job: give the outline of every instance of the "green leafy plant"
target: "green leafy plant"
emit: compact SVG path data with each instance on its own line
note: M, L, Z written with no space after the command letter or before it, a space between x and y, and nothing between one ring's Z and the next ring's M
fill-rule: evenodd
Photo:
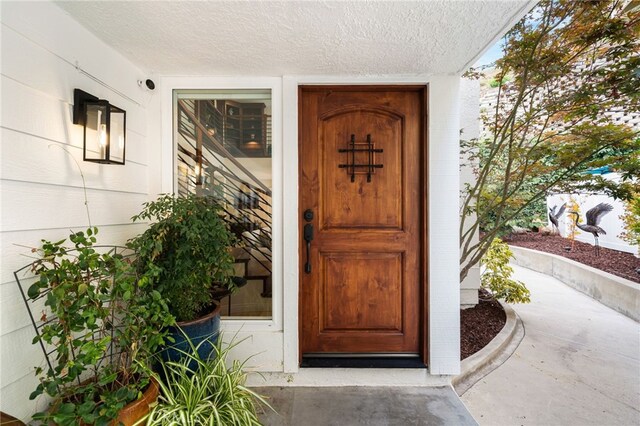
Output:
M635 193L633 198L625 204L625 213L621 216L624 226L624 231L620 234L621 238L629 243L629 244L634 245L640 250L640 193Z
M508 245L498 238L494 238L491 245L482 260L482 265L485 267L481 277L481 286L489 290L496 299L503 300L508 303L530 303L530 293L523 282L512 279L513 269L508 263L513 256L513 254Z
M637 111L640 104L640 75L636 71L640 66L640 57L637 53L640 46L640 12L619 1L582 1L542 0L505 35L502 43L504 56L496 61L495 72L491 77L498 83L495 100L481 115L484 131L478 140L461 141L462 154L467 162L474 165L475 180L463 189L460 228L460 283L464 280L470 269L480 261L494 239L509 232L513 225L526 226L527 217L547 220L543 200L548 193L605 193L615 198L629 200L640 175L640 134L637 128L620 123L609 113L613 111ZM612 180L584 172L607 165L620 174L620 179ZM472 71L466 76L477 77L479 73Z
M233 271L233 258L229 249L235 240L221 214L221 208L212 197L203 197L192 195L176 197L166 194L159 197L156 201L145 203L143 211L132 219L135 221L146 220L153 222L145 232L129 242L129 246L138 252L138 268L153 277L153 285L163 296L178 321L191 321L213 306L212 288L216 285L235 290L235 284L230 278Z
M493 78L489 80L488 85L492 88L496 88L510 81L511 81L511 79L508 75L504 75L500 80Z
M41 328L33 343L41 343L53 352L47 355L50 367L46 371L41 367L35 370L41 382L29 398L33 399L44 393L54 398L49 410L35 414L34 419L47 424L72 425L85 424L108 425L126 404L137 399L149 384L150 376L147 368L159 346L164 344L166 332L161 330L174 322L161 295L149 287L149 278L135 274L130 255L123 255L114 249L101 253L95 243L98 229L94 227L82 232L74 232L68 237L74 248L65 247L66 240L52 242L43 240L38 259L32 263L31 269L37 280L27 289L27 297L32 301L43 297L45 308L40 319Z
M214 347L216 356L211 359L202 359L198 353L198 347L190 342L190 351L181 351L184 356L178 362L166 361L161 363L160 374L156 374L161 390L158 404L151 411L147 420L147 425L166 425L185 426L208 425L234 425L241 426L260 425L256 411L258 402L272 409L262 397L244 386L247 374L242 370L247 360L241 362L235 359L228 369L227 358L230 350L241 342L224 345L220 337ZM202 341L199 345L211 342Z

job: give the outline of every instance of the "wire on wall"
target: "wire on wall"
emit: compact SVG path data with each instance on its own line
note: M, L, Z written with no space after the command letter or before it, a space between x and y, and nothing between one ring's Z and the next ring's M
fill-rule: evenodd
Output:
M65 59L52 52L51 53L57 56L64 61L72 65L82 74L106 88L107 88L115 93L141 107L141 104L135 100L125 94L114 88L100 79L94 76L85 70L81 68L77 61L73 64Z
M2 23L2 25L10 29L21 36L38 46L45 50L49 53L58 58L64 62L74 67L77 71L86 76L97 83L108 89L112 91L118 95L130 101L136 105L140 107L142 106L139 102L118 90L82 68L77 60L75 63L68 60L45 46L28 36L7 25L6 23Z

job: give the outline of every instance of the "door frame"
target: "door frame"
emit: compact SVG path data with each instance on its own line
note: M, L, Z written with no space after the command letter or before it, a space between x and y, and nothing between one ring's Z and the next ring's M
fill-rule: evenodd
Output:
M420 357L425 366L429 366L429 270L428 255L429 251L428 214L428 192L429 130L428 126L429 106L429 83L421 84L329 84L323 85L298 83L296 94L297 122L296 137L297 145L295 150L297 171L297 210L296 231L303 219L304 206L300 205L300 174L299 147L301 142L299 129L302 118L301 109L302 91L307 90L324 90L329 89L337 91L359 90L372 92L385 90L408 91L422 91L422 129L420 151L420 165L419 176L421 200L420 207L420 253L419 257L420 299L419 315L417 319L419 323L420 349ZM302 358L300 343L302 332L302 322L301 313L298 308L296 338L297 344L297 366L301 362ZM297 284L296 289L300 288L303 276L300 271L302 264L299 257L303 251L300 235L298 235L297 253L296 260L298 265ZM301 306L299 292L297 292L297 307Z

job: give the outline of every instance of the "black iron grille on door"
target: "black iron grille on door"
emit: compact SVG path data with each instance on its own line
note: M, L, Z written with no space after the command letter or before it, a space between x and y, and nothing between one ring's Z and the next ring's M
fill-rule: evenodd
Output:
M375 168L383 168L383 164L374 164L374 153L382 153L383 149L377 148L379 149L374 148L370 134L367 134L365 144L356 144L355 134L351 134L350 140L347 148L338 149L338 152L347 154L348 162L345 164L339 164L338 168L346 168L347 172L350 176L351 182L355 182L356 169L364 169L367 176L367 182L371 182L371 177ZM367 163L356 163L356 153L366 153ZM356 147L356 145L365 145L363 148Z

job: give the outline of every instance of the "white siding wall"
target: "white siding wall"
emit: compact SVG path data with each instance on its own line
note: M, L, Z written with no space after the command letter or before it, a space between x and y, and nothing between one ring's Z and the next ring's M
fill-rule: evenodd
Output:
M137 80L145 76L141 71L51 3L3 2L1 12L1 135L1 174L0 295L0 410L28 421L37 404L27 399L37 382L32 369L44 362L40 348L31 344L33 330L11 272L28 263L29 250L22 246L37 246L41 239L61 239L67 237L70 229L81 230L89 226L84 205L82 181L78 168L64 148L79 162L85 177L92 224L100 228L99 243L110 244L123 243L142 229L144 225L132 225L130 219L149 197L149 185L146 106L151 95L138 87ZM127 157L125 166L101 165L82 161L82 128L72 124L73 88L79 88L111 102L127 111ZM76 70L75 63L92 75L136 101L129 100ZM42 398L38 403L41 407L47 402Z
M478 80L463 79L460 80L460 115L461 139L467 141L479 138L480 128L479 116L480 112L480 85ZM478 301L478 293L477 291L480 286L480 265L475 265L470 270L467 276L461 284L461 306L465 307L477 305ZM474 184L476 180L473 171L474 164L467 158L461 158L460 179L460 189L463 194L467 184ZM475 213L465 222L468 224L467 229L473 222L475 218ZM477 242L479 237L476 231L473 242Z
M623 240L620 236L624 231L624 223L620 217L625 213L626 206L623 202L602 194L554 194L547 197L547 210L554 206L561 206L564 202L569 202L571 197L577 202L580 207L581 224L586 224L586 212L600 203L607 203L613 205L613 210L604 216L601 220L599 226L605 230L606 234L599 236L599 244L603 247L630 253L640 253L640 247L630 245L627 241ZM566 237L569 234L571 225L576 217L565 212L559 219L559 226L561 235ZM594 236L587 232L577 229L576 240L588 243L594 245ZM618 179L617 174L613 174L602 175L606 179ZM552 226L549 221L548 227Z
M430 361L429 370L431 375L457 375L460 370L460 336L459 307L460 303L459 254L459 209L460 167L459 149L460 127L460 103L459 98L460 78L454 75L433 77L429 85L429 158L428 162L429 196L428 204L429 224L429 339Z

